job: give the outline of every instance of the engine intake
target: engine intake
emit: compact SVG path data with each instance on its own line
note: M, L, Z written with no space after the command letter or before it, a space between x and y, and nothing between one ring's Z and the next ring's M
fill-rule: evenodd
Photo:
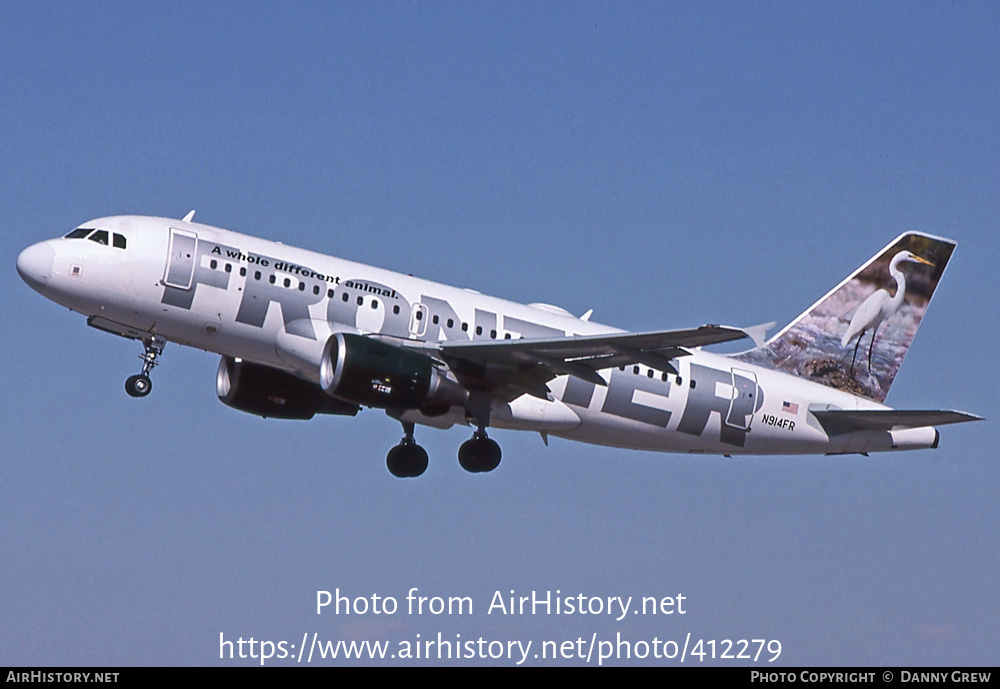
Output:
M217 395L223 403L238 410L267 418L309 420L316 414L356 415L360 409L358 405L327 396L319 386L280 370L223 356L220 361L216 381Z
M438 408L465 404L469 394L459 383L443 374L432 360L425 355L363 336L338 332L327 340L320 364L320 384L327 394L365 406L398 409Z

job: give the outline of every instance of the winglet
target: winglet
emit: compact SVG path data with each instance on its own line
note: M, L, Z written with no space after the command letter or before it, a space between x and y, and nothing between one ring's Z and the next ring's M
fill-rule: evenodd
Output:
M594 310L592 309L588 309L584 314L579 317L581 321L589 321L589 320L592 315Z
M740 329L754 342L755 347L764 347L766 340L765 338L767 331L775 327L778 322L770 322L744 328Z
M186 222L190 223L192 220L194 216L196 211L192 209L192 210L187 213L184 217L182 222Z

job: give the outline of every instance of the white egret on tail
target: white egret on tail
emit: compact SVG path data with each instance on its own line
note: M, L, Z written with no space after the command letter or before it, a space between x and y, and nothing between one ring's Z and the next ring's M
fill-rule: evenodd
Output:
M891 298L887 289L880 289L868 296L857 309L841 340L842 347L848 346L849 342L857 336L852 358L851 375L853 376L857 350L866 331L871 330L871 341L869 346L868 359L869 375L871 371L871 360L874 343L879 326L897 312L903 303L906 287L906 279L898 265L902 263L917 263L933 267L934 264L908 251L904 250L896 254L892 259L889 266L889 272L896 282L896 292Z

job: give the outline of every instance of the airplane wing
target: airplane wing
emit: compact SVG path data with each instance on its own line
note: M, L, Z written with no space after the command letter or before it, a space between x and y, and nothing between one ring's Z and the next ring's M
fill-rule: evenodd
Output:
M470 389L488 390L494 395L511 399L525 393L544 399L549 398L548 381L559 375L570 375L604 387L607 383L596 371L610 367L641 363L655 369L676 374L672 359L690 354L690 348L737 340L749 337L758 341L758 330L754 328L743 329L716 325L706 325L698 328L640 333L616 333L586 336L509 340L443 342L438 344L438 355L446 361L464 386Z
M930 410L810 410L830 436L861 430L878 430L887 431L896 429L925 427L981 420L981 417L958 411Z

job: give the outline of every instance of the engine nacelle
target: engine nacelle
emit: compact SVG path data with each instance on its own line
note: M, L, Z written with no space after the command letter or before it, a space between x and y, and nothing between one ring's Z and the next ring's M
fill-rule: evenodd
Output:
M309 420L316 414L356 415L360 409L358 405L333 398L327 395L316 385L280 370L223 356L220 361L216 381L217 395L224 404L244 412L271 418Z
M468 398L468 392L458 383L441 372L430 358L420 353L363 336L346 333L336 333L327 340L320 366L320 384L327 394L362 405L379 408L444 410L453 405L464 405Z

